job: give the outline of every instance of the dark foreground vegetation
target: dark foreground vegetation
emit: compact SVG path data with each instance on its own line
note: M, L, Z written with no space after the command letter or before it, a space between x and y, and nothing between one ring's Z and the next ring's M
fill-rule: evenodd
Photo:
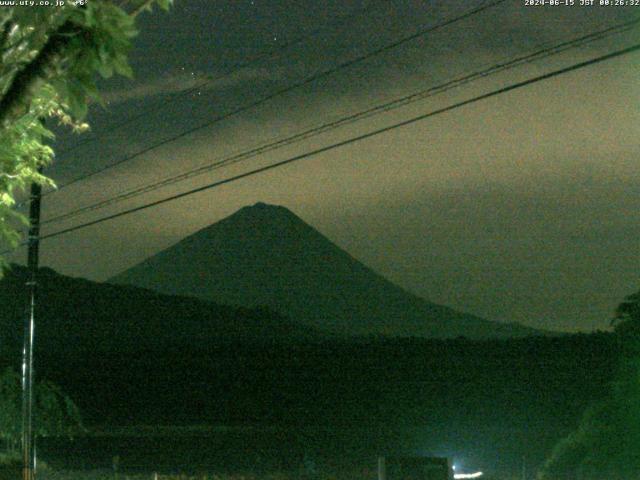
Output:
M592 403L606 399L616 368L617 344L612 334L598 334L488 342L415 340L273 345L256 344L214 345L204 351L140 352L134 354L76 358L42 354L39 358L39 373L57 383L78 403L88 426L123 425L226 425L226 430L175 433L169 430L141 434L139 429L97 439L75 439L74 448L110 451L123 457L123 464L138 462L126 456L139 448L149 457L139 462L147 465L170 459L193 458L194 443L209 464L239 456L240 467L243 462L270 467L298 468L306 454L322 465L346 458L374 460L378 453L445 454L460 458L489 472L517 472L524 454L530 470L541 466L561 439L575 430L582 414ZM50 443L52 455L70 446ZM256 430L243 430L240 426L253 426ZM103 466L112 457L100 459Z
M325 475L371 467L379 454L445 455L499 478L510 478L525 465L531 477L540 469L548 480L568 478L582 467L583 480L589 480L588 471L606 472L589 453L595 448L620 461L632 455L633 430L638 424L637 349L633 348L634 331L622 327L640 322L626 317L617 332L501 340L353 338L339 340L299 326L267 310L226 307L124 287L132 296L128 304L121 299L123 289L70 279L64 290L43 286L37 333L36 365L38 377L55 383L77 404L90 433L73 438L40 438L38 454L56 471L110 470L116 456L122 471L132 475L155 471L161 474L210 472L229 475L239 472L264 476L280 472L304 472ZM8 346L1 359L4 365L18 366L22 309L15 289L19 279L1 284L3 343ZM146 297L146 311L135 306L141 295ZM614 470L606 478L616 479Z

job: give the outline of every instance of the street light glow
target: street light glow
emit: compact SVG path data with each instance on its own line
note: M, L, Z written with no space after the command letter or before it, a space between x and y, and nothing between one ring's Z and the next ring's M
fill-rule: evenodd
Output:
M462 473L458 474L454 474L454 479L473 479L478 478L483 475L483 472L479 471L474 473L468 474L464 474Z

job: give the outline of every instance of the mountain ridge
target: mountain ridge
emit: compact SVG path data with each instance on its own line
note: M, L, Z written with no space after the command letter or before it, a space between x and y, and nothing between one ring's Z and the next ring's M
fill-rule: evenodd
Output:
M435 304L402 289L356 259L285 207L258 202L252 206L243 207L231 215L202 229L108 280L112 283L134 285L167 294L189 296L224 304L248 307L266 306L296 322L341 335L381 335L411 337L448 338L462 336L473 338L519 337L544 333L519 324L494 322L444 306Z
M229 343L317 341L326 337L323 333L307 327L302 327L266 308L247 308L227 306L188 297L171 296L133 286L110 285L79 278L67 277L45 267L38 270L38 300L36 304L37 336L36 348L40 351L74 355L79 352L104 353L180 351L206 350L220 344ZM22 325L27 296L24 286L27 279L27 268L12 264L0 281L0 302L3 306L0 316L0 342L7 348L17 349L22 343L22 330L15 325Z

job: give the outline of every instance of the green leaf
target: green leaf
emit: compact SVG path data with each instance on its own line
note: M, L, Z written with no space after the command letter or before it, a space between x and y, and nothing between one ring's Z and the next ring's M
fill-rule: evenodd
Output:
M85 116L88 108L86 102L86 97L82 88L77 82L70 81L67 85L68 91L69 92L68 99L69 107L74 117L82 120Z
M133 71L131 68L125 55L117 55L113 61L113 65L115 72L130 79L133 78Z
M173 4L173 0L157 0L157 3L160 8L166 11L168 11Z
M0 71L0 99L9 87L16 73L31 61L53 32L69 21L76 30L68 33L64 58L52 68L56 77L40 87L34 95L25 100L26 112L3 130L0 136L0 171L11 175L0 176L0 243L14 244L20 236L13 226L16 219L23 220L24 216L16 215L10 220L10 206L14 204L15 194L35 182L45 185L54 185L51 180L37 173L39 166L51 163L54 151L42 141L53 140L53 133L39 122L43 118L54 118L61 124L78 131L85 126L82 122L87 113L89 100L101 101L95 80L98 74L107 79L115 73L131 78L134 74L127 60L132 38L137 35L134 19L111 0L92 0L83 8L78 8L69 2L61 8L40 8L0 9L0 19L11 17L19 26L11 35L9 49L4 51ZM173 0L155 0L155 4L166 10L173 4ZM133 5L141 5L143 0L132 0ZM0 266L4 262L0 256Z

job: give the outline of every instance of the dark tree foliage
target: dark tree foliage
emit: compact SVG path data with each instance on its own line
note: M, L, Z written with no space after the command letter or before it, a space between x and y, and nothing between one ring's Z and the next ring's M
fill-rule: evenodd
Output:
M594 404L585 413L578 429L558 444L539 476L539 480L558 480L568 478L576 478L583 480L636 478L640 469L640 292L627 297L617 309L613 322L620 346L620 354L618 372L613 382L609 398Z
M37 419L35 433L38 437L51 436L66 436L71 437L84 431L80 413L78 408L72 400L56 385L48 381L43 381L36 384L35 393L35 418ZM21 434L21 377L13 368L6 368L0 375L0 438L8 452L16 451Z
M96 84L98 75L104 78L111 77L114 73L131 77L132 73L127 61L132 39L136 35L135 18L142 11L156 4L167 10L172 0L93 0L89 2L65 2L57 8L31 5L26 2L15 2L14 7L6 4L0 8L0 247L15 246L21 238L15 224L26 221L23 215L15 210L15 195L26 190L32 182L52 186L52 180L41 174L40 169L52 162L54 151L48 144L53 138L53 133L43 124L44 120L82 131L89 127L83 121L90 102L100 101ZM0 267L4 260L0 254Z

